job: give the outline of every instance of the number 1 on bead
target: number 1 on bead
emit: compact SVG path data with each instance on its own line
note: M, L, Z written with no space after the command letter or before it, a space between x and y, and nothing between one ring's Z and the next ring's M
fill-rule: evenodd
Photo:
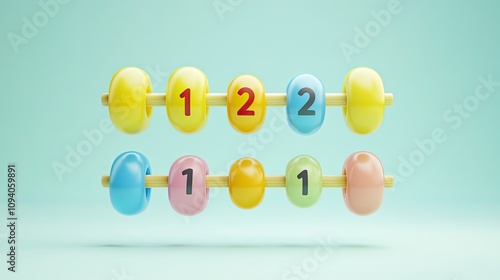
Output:
M298 179L302 179L302 195L308 195L308 171L306 170L302 170L297 176Z
M193 177L192 179L193 173L193 169L189 168L182 171L182 175L187 175L186 189L186 193L187 195L191 195L192 193L192 185Z
M185 98L184 107L185 112L185 116L190 116L190 88L186 88L180 95L181 98Z

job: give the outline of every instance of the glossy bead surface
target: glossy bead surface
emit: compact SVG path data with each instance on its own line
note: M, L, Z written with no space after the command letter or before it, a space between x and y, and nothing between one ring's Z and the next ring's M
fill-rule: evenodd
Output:
M170 203L173 209L180 214L190 216L197 214L203 211L208 203L209 193L206 183L206 175L208 175L208 166L204 160L195 156L183 156L175 161L172 165L169 172L168 187L168 194Z
M115 210L120 213L126 215L134 215L143 211L148 205L150 198L151 189L145 187L145 176L150 174L151 170L148 159L142 154L138 152L131 151L120 154L113 162L110 173L109 188L111 202Z
M301 207L309 207L315 204L320 198L322 191L322 172L321 167L318 161L312 157L305 155L301 155L291 159L287 166L285 175L286 179L285 184L287 196L290 202L296 206Z
M368 215L373 213L380 208L383 199L384 189L384 173L382 165L379 159L374 154L367 152L357 152L349 156L345 161L343 168L343 173L346 177L346 186L343 190L344 201L348 209L352 212L359 215Z
M202 129L207 121L208 109L206 101L206 94L209 92L208 81L204 73L198 69L193 67L181 67L173 72L169 79L166 90L166 109L168 117L173 127L177 130L184 133L194 133Z
M352 69L348 74L344 80L343 91L346 95L347 100L347 104L343 109L344 119L347 126L351 131L360 134L368 134L374 132L381 124L383 119L385 106L385 96L383 84L381 79L377 72L369 68L363 67Z
M292 79L289 83L286 90L287 98L286 110L287 114L287 118L289 125L295 132L305 135L315 133L322 125L324 120L326 109L326 99L324 87L320 80L314 76L309 74L302 74Z
M245 209L250 209L259 205L263 198L265 190L265 176L263 167L258 161L252 158L243 158L238 160L231 166L228 180L230 197L233 203L239 207Z
M108 99L108 108L111 120L116 129L127 134L135 134L143 131L148 127L152 114L153 108L146 105L146 95L152 92L152 87L150 77L142 70L135 67L126 67L116 72L113 77L110 83Z
M252 133L258 130L264 122L266 111L266 105L265 90L263 85L260 80L253 76L249 75L241 75L232 80L227 91L227 113L229 122L234 129L241 133Z

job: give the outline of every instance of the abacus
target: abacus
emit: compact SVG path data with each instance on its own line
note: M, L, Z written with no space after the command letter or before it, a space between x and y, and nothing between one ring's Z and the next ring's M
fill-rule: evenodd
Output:
M226 93L209 93L208 80L203 72L193 67L182 67L174 71L169 78L165 94L152 93L151 80L146 72L136 67L127 67L117 71L110 82L109 93L102 94L101 103L109 107L110 118L117 129L128 134L140 133L146 129L152 116L153 106L165 106L169 120L175 129L184 133L194 133L202 129L207 120L209 106L226 106L229 122L234 129L241 133L252 133L258 130L264 122L267 106L286 106L288 124L295 132L306 135L316 132L322 125L325 116L326 106L342 106L345 123L349 129L358 134L368 134L378 129L382 122L385 106L393 105L393 95L384 91L383 83L377 72L367 67L354 68L345 76L342 93L325 93L322 81L310 74L300 74L289 82L285 93L266 93L262 81L251 75L240 75L231 81ZM342 175L322 175L321 167L316 159L305 155L295 157L287 164L285 176L266 176L263 167L255 158L244 158L237 160L231 167L228 176L213 176L208 174L208 167L204 160L195 156L181 157L172 164L168 176L152 176L148 159L140 152L125 152L117 157L113 163L109 176L102 176L102 185L109 188L112 205L120 214L133 215L142 212L148 206L152 187L167 187L170 204L175 211L183 215L194 215L203 211L208 203L209 187L228 187L232 202L237 206L244 209L254 208L261 203L266 187L285 187L289 201L299 207L310 207L319 200L323 187L341 187L346 206L352 212L359 215L368 215L378 210L382 202L384 188L391 188L395 182L393 176L385 176L381 162L374 154L367 152L358 152L349 156L344 163Z
M114 160L109 176L103 176L101 181L103 187L109 187L110 199L115 210L124 215L132 215L140 213L148 206L151 194L151 188L167 187L170 204L175 211L183 215L194 215L203 211L207 205L209 196L209 188L220 187L228 187L232 202L237 206L244 209L250 209L259 205L263 199L266 187L285 187L287 196L290 202L299 207L309 207L313 205L319 200L323 187L342 188L342 192L346 206L352 212L359 215L367 215L376 211L382 203L384 188L392 188L395 179L391 176L385 176L381 162L374 154L367 152L357 152L352 154L345 160L342 171L342 175L332 176L322 175L321 167L317 160L310 156L302 155L295 157L288 163L284 176L266 176L262 164L255 159L251 158L243 158L238 160L232 165L228 176L209 176L208 167L204 160L196 156L185 156L178 159L172 164L168 176L151 176L151 167L148 159L142 153L131 151L121 154Z
M266 93L263 84L257 77L250 75L240 75L231 81L226 93L209 93L208 79L202 71L193 67L182 67L174 71L169 78L165 94L152 93L151 80L146 72L136 67L127 67L116 72L111 81L108 93L104 93L101 98L101 103L109 108L110 117L115 127L124 133L131 134L142 132L148 127L153 111L153 106L165 106L169 120L175 129L184 133L195 133L203 128L207 120L209 106L226 106L229 122L234 129L241 133L253 133L262 126L266 113L266 106L286 106L287 118L290 127L297 133L306 135L314 133L322 126L325 116L326 106L341 106L345 122L348 128L357 134L368 134L378 129L382 122L385 106L393 105L393 94L385 93L381 77L373 69L362 67L353 69L346 75L341 93L326 93L321 81L313 75L307 74L298 75L289 82L285 93Z

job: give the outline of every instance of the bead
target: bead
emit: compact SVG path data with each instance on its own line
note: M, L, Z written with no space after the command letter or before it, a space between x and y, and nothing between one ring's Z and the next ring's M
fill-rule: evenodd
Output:
M384 87L381 79L377 72L369 68L363 67L351 70L347 75L344 81L343 91L346 95L347 101L347 106L343 107L344 120L349 129L360 134L368 134L378 129L381 124L384 115L385 101Z
M309 74L302 74L292 79L289 83L286 90L287 98L286 108L288 124L297 133L306 135L316 132L322 125L324 120L326 109L326 100L324 87L320 80L314 76Z
M126 67L116 72L113 77L110 83L108 99L108 108L111 120L114 126L120 131L129 134L135 134L143 131L148 127L153 109L152 107L146 105L146 94L152 93L152 87L150 77L142 70L135 67Z
M169 78L166 90L166 109L168 117L173 127L177 130L184 133L194 133L202 129L206 122L209 109L206 102L206 94L209 92L208 81L204 73L198 69L193 67L181 67L173 72Z
M266 112L266 107L265 90L263 85L260 80L253 76L249 75L241 75L232 80L227 91L227 111L229 122L234 129L241 133L252 133L258 130L262 125L264 121Z
M315 204L320 198L322 191L322 172L321 167L318 161L312 157L305 155L301 155L291 159L286 168L285 180L285 184L287 196L290 202L296 206L301 207L309 207Z
M239 207L245 209L250 209L259 205L263 198L265 189L265 176L263 167L258 161L252 158L243 158L238 160L231 166L228 179L229 191L232 202Z
M384 186L384 173L382 165L379 159L374 154L366 152L358 152L349 156L346 160L343 167L343 173L346 177L346 186L343 190L344 201L348 209L352 212L359 215L368 215L378 210L383 200Z
M204 160L195 156L185 156L176 160L172 165L170 169L168 183L168 194L170 203L173 209L180 214L190 216L195 215L203 211L208 203L209 193L206 183L206 175L208 175L208 166Z
M112 165L110 173L109 186L110 196L111 202L115 210L120 213L126 215L134 215L143 211L148 205L150 199L151 189L149 188L145 188L145 176L150 174L151 170L148 159L142 154L138 152L130 151L121 154L115 159Z

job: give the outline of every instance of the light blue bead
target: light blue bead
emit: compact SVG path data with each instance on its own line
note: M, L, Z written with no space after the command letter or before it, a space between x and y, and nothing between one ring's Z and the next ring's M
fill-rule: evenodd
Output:
M109 187L111 203L116 211L125 215L134 215L143 211L149 204L151 189L149 188L145 188L145 176L150 174L151 170L149 161L143 154L133 151L121 153L115 160L112 165L110 173Z
M314 133L322 126L324 119L326 108L326 100L324 87L320 80L314 76L309 74L302 74L292 79L289 83L286 90L287 98L287 103L286 107L287 113L287 119L290 127L297 133L306 135Z

